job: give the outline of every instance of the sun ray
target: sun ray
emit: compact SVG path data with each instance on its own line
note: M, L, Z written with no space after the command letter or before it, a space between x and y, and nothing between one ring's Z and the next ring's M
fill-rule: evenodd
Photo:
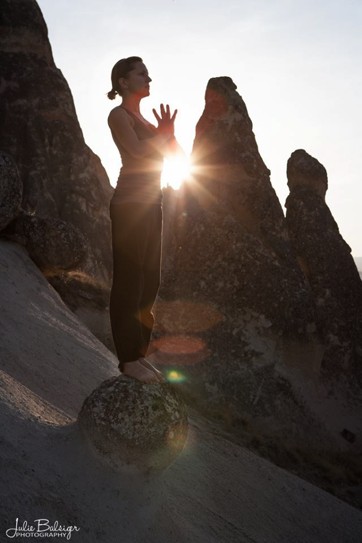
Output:
M181 186L184 181L189 178L191 170L191 161L190 157L185 154L180 153L173 156L165 157L164 164L161 179L161 184L162 188L171 187L177 191Z

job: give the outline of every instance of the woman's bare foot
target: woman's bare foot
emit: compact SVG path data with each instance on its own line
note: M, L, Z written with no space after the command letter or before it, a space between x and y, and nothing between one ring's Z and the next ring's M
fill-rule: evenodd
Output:
M144 359L134 361L125 363L123 366L122 373L130 377L138 380L142 382L151 384L152 383L159 383L160 381L154 371L153 371L140 361Z
M158 382L162 382L162 383L166 382L165 378L164 378L162 373L156 368L145 358L140 358L139 361L145 367L151 371L155 374L158 380Z

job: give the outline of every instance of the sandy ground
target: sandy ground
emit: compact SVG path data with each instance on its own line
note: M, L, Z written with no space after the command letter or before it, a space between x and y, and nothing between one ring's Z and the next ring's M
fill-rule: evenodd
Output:
M164 543L169 542L252 543L360 543L362 539L362 512L220 436L210 423L192 413L188 439L183 452L167 470L148 478L125 467L116 473L90 451L78 431L76 418L85 397L102 381L118 373L116 359L71 313L21 248L7 242L0 242L0 291L1 301L0 324L1 335L0 344L1 369L0 374L0 456L1 460L0 483L1 520L0 541L12 541L4 532L15 525L16 517L31 524L40 518L66 526L77 526L80 530L71 534L71 541L83 543Z

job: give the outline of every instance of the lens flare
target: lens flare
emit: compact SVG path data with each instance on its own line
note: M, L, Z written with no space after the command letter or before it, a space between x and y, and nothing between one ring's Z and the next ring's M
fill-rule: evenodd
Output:
M185 155L178 155L165 158L163 168L161 179L161 187L171 187L176 190L180 188L182 184L190 175L191 165L190 158Z
M201 338L188 336L184 336L166 335L153 341L151 345L157 354L156 356L158 364L171 366L188 365L194 365L204 360L209 355L207 346Z
M169 370L166 374L166 378L169 382L174 383L181 383L185 381L186 379L185 375L181 372L177 370Z
M156 327L165 332L172 335L193 335L211 329L223 320L223 316L217 308L210 304L181 299L169 301L158 299L154 309L156 317Z

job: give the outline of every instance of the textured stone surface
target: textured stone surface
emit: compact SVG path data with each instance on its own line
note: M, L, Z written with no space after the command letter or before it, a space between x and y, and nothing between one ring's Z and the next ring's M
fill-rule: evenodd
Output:
M71 92L60 70L55 66L47 34L47 29L40 10L35 0L2 0L0 19L0 93L0 148L12 155L17 165L23 185L22 207L26 211L42 217L56 218L75 225L87 238L87 257L82 269L94 277L109 282L111 270L110 226L108 205L112 192L108 179L99 159L86 145L77 119Z
M87 244L84 236L77 227L60 219L47 217L43 218L22 211L12 223L3 231L3 235L9 240L14 241L24 246L32 259L44 273L57 272L65 270L71 270L80 267L85 260L87 255Z
M102 383L85 401L78 418L80 426L89 441L107 462L116 467L132 464L142 471L164 468L171 463L182 449L187 435L187 415L183 402L177 393L168 384L158 385L145 385L137 381L121 375L110 379Z
M164 277L171 294L179 292L182 297L194 299L217 308L229 330L237 343L244 325L241 321L256 319L264 330L274 328L280 336L286 333L301 337L309 328L313 329L314 314L309 288L294 257L281 207L269 179L269 173L259 154L252 128L252 124L243 101L230 78L223 77L211 79L207 87L205 110L197 126L193 157L197 170L196 180L185 187L184 194L170 195L170 199L177 198L177 203L166 201L165 207L175 206L167 220L171 223L170 250L165 267L171 270L169 277ZM176 274L176 282L170 277Z
M156 342L161 361L163 351L166 363L173 353L174 362L183 366L180 370L185 374L184 387L193 391L195 402L203 399L217 410L236 410L241 417L251 415L269 423L272 416L279 430L288 428L288 433L301 429L305 421L312 425L309 415L286 378L284 369L292 365L309 374L318 374L323 351L315 331L315 311L311 290L294 256L281 207L269 178L269 172L260 156L246 107L230 77L211 78L207 88L205 109L197 125L192 159L196 165L195 177L180 193L166 192L165 197L165 263L158 315L159 337ZM289 423L294 418L293 431Z
M312 192L324 200L328 186L328 179L326 170L322 164L303 150L294 151L287 163L287 169L288 185L291 193L296 194L299 190Z
M316 306L317 324L327 348L323 360L323 370L352 375L348 372L353 369L353 379L361 373L362 359L362 283L349 246L344 240L325 200L325 196L328 184L326 170L318 161L303 150L294 151L288 161L287 171L290 193L286 202L287 213L286 217L289 234L300 263L314 295Z
M284 216L279 202L269 179L269 173L260 156L252 129L252 124L243 101L230 78L212 78L207 86L205 110L197 125L193 153L193 161L196 165L196 181L186 186L184 198L178 194L178 209L175 213L177 222L174 243L177 247L172 273L177 273L179 280L178 284L185 294L206 300L219 306L223 315L234 308L243 312L256 312L265 316L280 333L287 331L302 335L313 320L313 310L308 287L294 257L286 229Z
M6 153L0 151L0 231L4 229L16 216L19 213L22 196L22 185L16 165L11 156Z
M66 525L77 525L81 532L72 534L71 543L197 543L361 543L362 512L317 487L314 479L305 480L306 465L305 457L299 459L302 473L295 469L290 473L233 441L225 432L193 413L185 447L175 462L166 470L151 477L118 472L101 465L98 457L90 454L73 423L81 408L82 402L99 384L117 373L117 361L68 310L21 247L0 240L0 356L1 362L0 381L0 456L3 467L0 472L0 533L26 520L44 518ZM324 477L323 485L351 503L351 481L339 477L345 466L337 465L338 480L334 483ZM0 541L48 541L48 537L8 538L3 534ZM68 541L49 534L49 541ZM345 467L349 472L350 462Z

